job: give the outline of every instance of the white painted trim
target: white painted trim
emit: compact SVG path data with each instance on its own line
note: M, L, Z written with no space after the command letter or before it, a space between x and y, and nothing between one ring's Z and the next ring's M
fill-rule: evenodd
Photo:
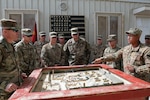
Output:
M140 12L149 11L150 11L150 7L141 7L133 10L133 14L140 14Z

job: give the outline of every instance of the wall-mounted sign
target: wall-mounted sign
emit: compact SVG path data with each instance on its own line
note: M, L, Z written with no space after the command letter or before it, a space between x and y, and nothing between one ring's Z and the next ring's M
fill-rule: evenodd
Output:
M79 33L80 35L84 35L85 37L85 25L84 16L79 16L65 15L51 15L50 18L50 31L54 31L58 33L59 35L59 33L63 33L65 35L66 39L69 39L71 37L70 33L70 29L74 27L78 27L79 29Z

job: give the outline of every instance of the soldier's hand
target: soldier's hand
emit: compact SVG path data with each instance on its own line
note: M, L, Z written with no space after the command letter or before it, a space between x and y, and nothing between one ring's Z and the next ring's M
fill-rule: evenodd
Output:
M17 85L13 83L10 83L6 86L5 91L10 93L16 90L18 87Z
M26 73L22 73L21 75L23 79L27 78L28 76L27 77Z
M128 65L124 68L127 69L130 73L134 73L135 71L134 67L130 65Z
M101 58L98 58L96 59L91 63L96 64L102 63L102 62Z

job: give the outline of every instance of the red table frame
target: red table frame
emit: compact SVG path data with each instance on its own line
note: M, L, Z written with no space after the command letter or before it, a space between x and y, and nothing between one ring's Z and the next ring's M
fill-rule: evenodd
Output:
M20 87L21 88L17 89L9 99L10 100L29 100L34 99L44 100L42 99L66 100L70 99L77 100L84 100L82 99L89 100L130 100L145 100L146 97L150 96L150 83L144 81L127 74L126 74L121 71L111 68L108 66L104 64L90 64L92 65L88 65L68 66L57 66L53 67L45 68L34 70L31 74ZM131 84L107 86L98 87L86 88L77 89L69 90L56 91L40 92L31 92L31 91L33 87L37 82L37 80L42 72L42 71L47 70L52 70L73 68L92 67L94 66L95 67L101 67L113 73L130 82L131 82Z

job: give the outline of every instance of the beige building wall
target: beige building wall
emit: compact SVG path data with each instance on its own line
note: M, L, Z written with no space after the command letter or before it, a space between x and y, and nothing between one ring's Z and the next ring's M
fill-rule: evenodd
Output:
M136 26L135 24L136 18L134 14L133 15L133 10L139 7L146 6L150 6L150 1L148 0L0 0L0 18L6 17L5 16L5 9L21 9L19 10L23 9L28 10L37 9L39 13L38 22L39 24L38 31L45 30L48 34L50 25L49 24L50 20L49 19L50 15L84 15L85 17L85 23L86 39L91 43L89 44L94 44L95 40L95 37L97 33L94 33L95 31L94 25L95 15L96 12L119 13L122 13L123 15L123 30L120 34L124 34L124 31L128 30L130 27L134 27ZM124 40L122 42L123 46L127 44L126 39L127 38L123 35L122 36L120 39ZM66 4L66 6L64 5L61 5L61 3Z

